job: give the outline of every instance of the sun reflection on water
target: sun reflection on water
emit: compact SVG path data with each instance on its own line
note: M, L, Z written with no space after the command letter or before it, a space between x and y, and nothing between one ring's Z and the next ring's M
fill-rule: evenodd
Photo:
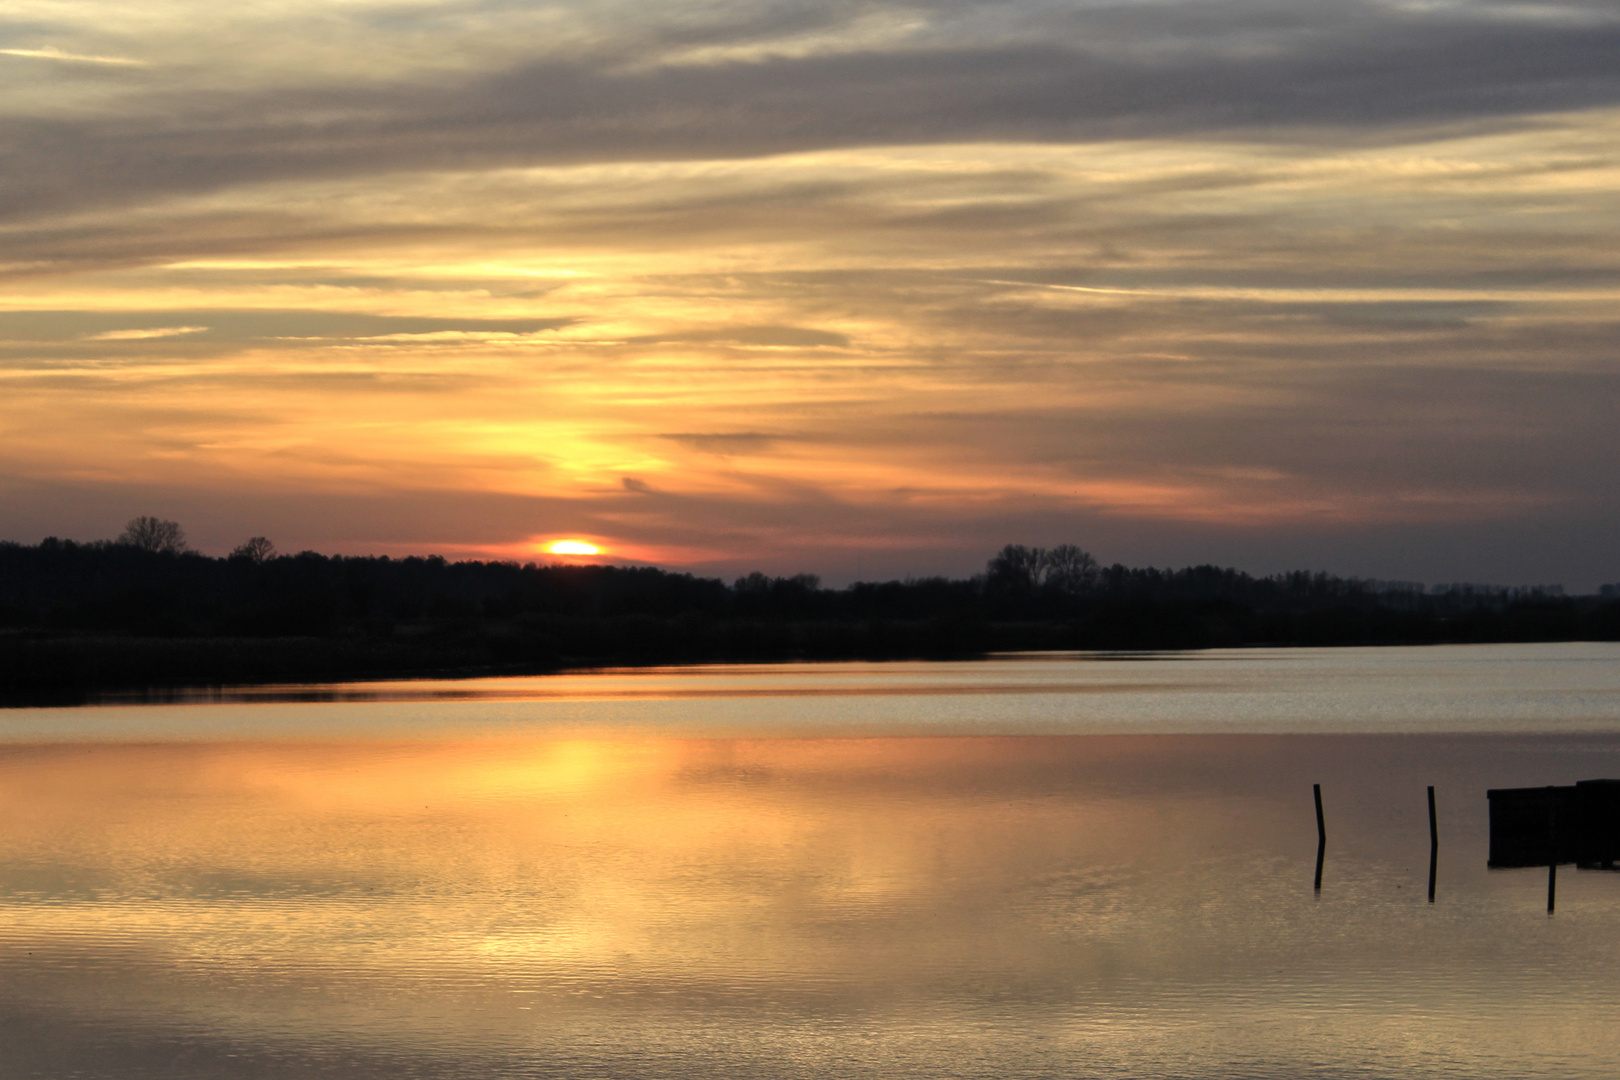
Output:
M1101 1074L1301 1075L1325 1060L1359 1071L1445 1071L1468 1076L1599 1076L1620 1046L1604 1021L1617 1003L1608 973L1620 956L1620 908L1611 876L1570 874L1555 922L1539 916L1539 878L1484 873L1481 829L1463 793L1554 765L1620 772L1620 739L1204 736L808 739L496 738L426 741L28 745L0 747L0 1020L40 1075L201 1076L214 1049L265 1074L342 1066L345 1075L466 1075L1048 1076L1086 1066ZM1446 805L1440 903L1421 902L1427 839L1419 781L1438 783ZM1309 890L1314 841L1307 778L1329 790L1334 842L1322 897Z

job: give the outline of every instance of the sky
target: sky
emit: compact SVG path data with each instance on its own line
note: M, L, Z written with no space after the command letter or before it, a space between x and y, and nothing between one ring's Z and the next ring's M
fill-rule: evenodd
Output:
M110 538L136 513L180 520L196 548L217 555L258 534L285 550L541 560L557 539L590 541L608 558L718 574L815 572L827 581L973 572L1003 543L1078 543L1107 564L1228 564L1260 574L1302 567L1382 579L1594 586L1620 579L1620 8L1606 2L866 2L862 0L264 2L9 0L0 16L0 539Z

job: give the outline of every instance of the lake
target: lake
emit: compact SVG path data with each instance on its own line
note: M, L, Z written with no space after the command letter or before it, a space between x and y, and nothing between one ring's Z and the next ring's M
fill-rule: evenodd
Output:
M1551 645L999 657L977 662L659 668L512 679L239 689L0 713L0 1077L738 1077L1611 1077L1620 1061L1620 873L1560 871L1557 913L1545 913L1545 870L1486 870L1486 789L1620 776L1620 645ZM1437 901L1428 903L1427 785L1436 786L1440 843ZM1311 888L1317 842L1311 784L1322 784L1329 840L1322 892Z

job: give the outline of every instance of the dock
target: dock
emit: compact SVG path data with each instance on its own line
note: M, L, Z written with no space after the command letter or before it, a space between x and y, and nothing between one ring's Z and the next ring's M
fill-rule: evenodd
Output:
M1490 839L1488 862L1490 868L1538 867L1572 864L1581 869L1615 870L1620 858L1620 779L1594 779L1572 785L1488 790Z

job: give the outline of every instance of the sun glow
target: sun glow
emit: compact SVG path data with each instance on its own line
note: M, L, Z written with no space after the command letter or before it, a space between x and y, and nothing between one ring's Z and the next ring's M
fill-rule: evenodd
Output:
M559 555L596 555L602 551L599 547L588 542L576 540L560 540L547 545L545 549L549 553Z

